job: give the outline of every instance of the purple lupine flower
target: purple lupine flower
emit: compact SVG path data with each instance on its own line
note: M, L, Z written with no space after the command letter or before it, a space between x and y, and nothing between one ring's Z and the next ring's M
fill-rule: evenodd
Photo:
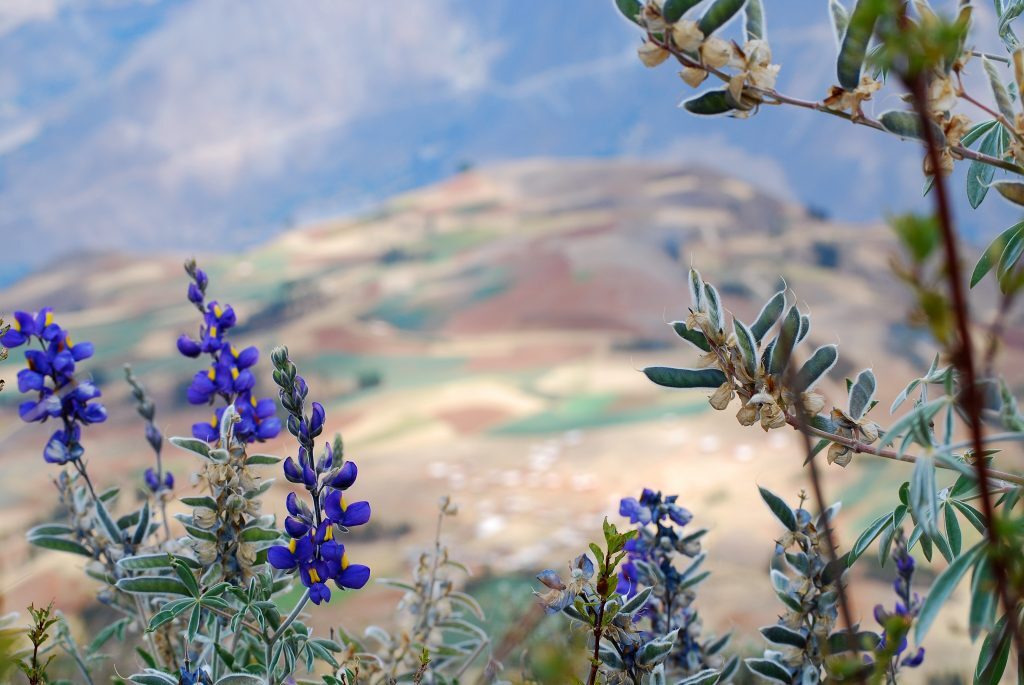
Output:
M44 460L50 463L63 464L80 459L84 451L81 441L81 426L104 422L108 416L105 407L96 400L101 396L100 390L90 381L76 378L76 364L94 355L94 346L88 342L73 343L70 335L54 321L52 308L44 308L35 314L22 311L15 311L10 328L0 339L0 345L13 349L36 340L41 349L27 349L24 354L27 367L18 373L18 386L21 393L35 393L35 398L19 404L19 416L26 422L44 422L51 418L60 419L64 426L54 431L43 449Z

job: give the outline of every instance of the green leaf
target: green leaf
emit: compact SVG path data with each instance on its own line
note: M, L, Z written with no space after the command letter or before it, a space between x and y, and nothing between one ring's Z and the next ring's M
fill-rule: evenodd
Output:
M851 386L849 390L849 406L848 406L850 417L855 420L859 420L863 417L874 398L876 387L876 379L871 369L865 369L859 373L855 381Z
M1010 238L1000 258L997 268L997 279L1000 285L1001 290L1005 293L1009 292L1008 284L1013 282L1007 277L1011 276L1021 257L1024 252L1024 232L1016 234Z
M852 566L855 561L867 550L870 545L893 520L893 516L891 512L883 515L874 520L861 534L855 542L847 558L848 565Z
M264 454L255 454L247 456L246 465L273 465L280 462L281 458L276 456Z
M850 92L860 86L861 72L870 40L880 12L880 3L876 0L858 0L849 19L841 44L837 64L837 74L839 85Z
M927 633L938 614L940 609L964 576L969 568L975 563L984 550L984 541L976 545L957 558L941 573L935 579L921 608L915 630L915 640L918 645L922 644Z
M920 118L915 113L904 110L889 110L879 115L879 121L884 129L903 138L911 138L921 140L925 139L921 126ZM945 134L935 123L930 121L929 125L932 130L933 139L941 146L945 146Z
M705 37L711 36L714 32L720 28L739 12L747 0L715 0L698 22L698 27Z
M190 595L189 589L180 581L174 578L163 576L140 576L129 578L123 578L116 583L117 588L123 591L135 594L173 594L186 596Z
M718 388L727 380L723 372L715 368L693 369L662 367L648 367L642 370L646 376L653 382L664 387L677 388Z
M719 295L716 289L709 283L704 283L705 297L707 304L707 311L710 323L713 329L719 331L723 330L724 326L724 315Z
M638 24L638 16L642 10L642 6L639 0L615 0L616 4L622 15L632 22Z
M829 10L834 37L837 48L841 46L849 21L849 14L845 8L839 0L829 0Z
M695 269L691 267L688 274L688 285L692 311L706 312L706 305L704 291L704 282L699 272Z
M274 529L267 529L254 527L243 530L240 536L241 540L246 542L273 541L277 540L281 537L281 533Z
M733 323L734 332L747 374L752 378L756 378L757 368L759 362L755 340L749 328L735 317Z
M943 396L919 405L892 424L882 437L878 447L882 448L888 446L900 435L906 432L919 422L928 423L949 401L948 397Z
M206 495L208 496L192 496L180 498L180 501L187 506L196 507L203 507L215 510L215 512L218 508L217 502L213 497Z
M168 439L170 443L182 449L196 454L205 458L209 458L210 454L210 446L205 442L194 438L178 437L172 437Z
M949 542L950 551L953 557L959 556L962 550L962 534L955 510L948 502L944 507L944 519L946 536Z
M982 202L986 196L990 185L994 177L995 167L991 165L974 159L969 166L966 177L966 192L970 205L976 209ZM978 152L1001 159L1005 145L1003 142L1007 135L1004 128L1000 127L989 131L982 141ZM963 146L968 144L962 141Z
M73 533L73 529L67 526L59 524L50 523L36 526L30 529L25 533L28 539L39 536L61 536Z
M984 535L988 531L983 514L972 506L959 500L950 500L951 504L960 511L978 532Z
M762 498L779 521L790 531L796 531L798 528L796 517L792 509L779 497L765 488L759 486L758 488Z
M765 638L771 643L795 647L802 650L807 645L807 638L801 633L781 625L773 625L760 628L759 630Z
M989 80L990 85L998 109L1009 122L1013 122L1015 117L1012 102L1009 94L1006 88L1002 82L998 72L992 62L982 55L981 59L983 68Z
M796 341L800 326L800 313L795 304L790 308L789 312L783 322L775 344L772 350L768 369L771 374L778 376L784 374L789 363Z
M121 543L123 538L121 530L116 523L101 500L94 502L95 506L96 516L110 540L116 543Z
M147 535L149 531L150 517L150 508L148 498L144 503L141 510L138 524L132 537L132 544L136 546L140 545Z
M705 669L677 682L675 685L715 685L719 682L722 672L715 669Z
M964 147L970 147L975 141L991 131L998 123L995 119L991 119L973 125L961 139L961 145Z
M724 90L709 90L693 98L684 101L681 105L684 109L693 114L705 116L721 115L736 109L733 103L727 96L727 92Z
M263 679L247 673L230 673L225 676L221 676L214 685L263 685Z
M935 467L934 459L928 454L919 454L914 465L909 492L911 510L914 514L916 520L928 537L933 539L938 536L938 500L936 490Z
M761 0L748 0L745 10L744 32L747 40L764 40L766 37L766 24L763 4Z
M688 328L685 322L681 321L676 321L671 323L671 325L678 336L705 352L709 352L711 348L704 333L698 330Z
M670 24L677 22L688 10L699 4L703 0L666 0L662 8L662 15L665 21Z
M170 568L172 565L172 560L177 560L195 569L201 568L199 562L187 557L176 555L172 555L165 553L155 553L125 557L117 561L117 566L125 570L144 570L156 568Z
M991 242L977 263L973 272L970 284L972 288L977 285L998 261L1004 251L1006 246L1014 236L1024 232L1024 220L1005 229L998 237Z
M789 685L792 677L788 669L776 662L770 659L760 658L748 658L743 660L749 670L760 676L769 680L777 681Z
M976 667L974 685L995 685L1000 682L1008 661L1010 649L1013 639L1013 628L1008 621L1008 614L1004 615L983 642Z
M803 365L793 381L793 389L798 392L805 392L809 390L834 367L838 359L838 345L830 344L818 348Z
M42 548L78 554L87 557L93 557L88 548L75 541L61 537L42 535L38 535L27 539L31 544Z
M971 641L975 641L982 631L987 630L993 625L998 604L998 596L988 557L982 557L974 568L971 586L971 600L969 614L969 633Z
M178 679L163 672L148 668L145 672L134 674L128 677L129 681L138 685L178 685Z
M992 182L990 187L994 187L1003 197L1017 205L1024 205L1024 182L1003 180Z
M780 290L771 297L762 308L755 322L751 327L751 332L758 344L762 341L767 332L773 327L782 313L785 307L785 290Z
M172 567L178 577L187 589L189 594L194 597L199 597L201 593L198 583L192 570L185 563L172 562Z

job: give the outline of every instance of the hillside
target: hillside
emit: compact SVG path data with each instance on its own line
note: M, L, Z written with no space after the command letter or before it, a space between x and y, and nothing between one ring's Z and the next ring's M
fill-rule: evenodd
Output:
M721 288L728 309L749 320L783 278L814 315L811 344L839 341L844 358L835 376L872 365L882 380L882 408L899 392L895 382L923 369L932 354L926 340L899 324L907 302L883 257L895 248L885 227L832 224L716 173L649 163L535 160L464 173L440 184L397 197L366 216L305 226L259 248L228 258L204 260L214 298L233 304L243 323L239 338L262 349L260 388L271 395L267 352L284 342L328 411L328 431L341 430L360 469L359 495L371 499L376 517L372 538L352 542L352 554L370 562L378 576L401 575L408 553L427 543L435 499L450 492L462 505L454 548L480 572L531 572L568 557L595 535L604 514L616 512L618 499L648 485L679 493L700 526L708 526L714 581L703 594L711 624L755 626L773 622L776 611L768 584L762 580L775 530L766 510L747 506L757 482L793 497L804 485L799 447L791 431L741 430L729 412L713 413L701 392L674 393L650 384L636 369L651 363L689 366L694 356L664 323L686 315L686 271L691 262ZM158 420L166 434L182 434L206 413L183 403L183 385L198 366L175 356L174 339L197 325L179 255L155 258L111 254L54 265L0 293L0 309L56 306L60 322L98 350L86 366L102 387L113 419L88 433L87 455L101 482L136 477L149 463L140 425L129 404L119 369L129 361L158 401ZM53 503L40 453L47 429L15 421L16 387L2 393L0 425L0 536L9 551L0 562L0 588L20 603L49 599L53 583L62 582L66 557L33 552L29 563L19 530L44 518ZM909 470L862 460L844 471L829 469L827 490L846 504L840 528L845 534L875 514ZM188 490L188 457L169 453L181 494ZM864 617L882 586L867 585L858 597ZM372 591L348 600L373 615ZM279 440L260 450L285 455L291 448ZM2 374L12 380L21 356L14 354ZM280 507L285 489L271 490L272 506ZM824 391L837 397L840 383L829 382Z

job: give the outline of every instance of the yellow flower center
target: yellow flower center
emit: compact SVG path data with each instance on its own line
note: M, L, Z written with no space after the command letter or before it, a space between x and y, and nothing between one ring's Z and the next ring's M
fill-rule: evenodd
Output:
M237 380L238 376L239 376L239 372L237 368L232 368L231 373L233 380Z
M216 370L214 367L210 367L207 372L207 375L210 380L215 380L216 376Z
M329 541L333 539L333 525L331 525L326 529L324 537L325 541Z
M342 570L344 570L348 568L349 564L349 562L347 558L347 552L342 554L341 565Z
M218 303L217 305L214 305L214 310L213 310L216 317L220 318L222 315L222 310Z
M217 428L217 418L216 414L213 414L213 415L209 423L210 423L211 427Z
M292 538L289 543L288 546L290 552L294 553L296 548L297 543L296 539Z
M12 329L16 331L20 331L21 329L20 322L15 318L10 325Z
M53 321L53 313L51 312L47 312L45 319L44 325L47 326L51 325Z
M318 574L315 568L310 568L309 572L310 578L312 582L317 583L321 582Z
M217 335L217 327L215 326L211 326L209 331L209 335L212 337L216 337Z

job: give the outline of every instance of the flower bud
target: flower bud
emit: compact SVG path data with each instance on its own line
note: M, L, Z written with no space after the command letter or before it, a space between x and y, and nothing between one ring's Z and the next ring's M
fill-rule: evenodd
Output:
M646 41L638 50L638 54L642 62L648 67L655 67L661 64L669 57L670 53L662 47L651 41Z

